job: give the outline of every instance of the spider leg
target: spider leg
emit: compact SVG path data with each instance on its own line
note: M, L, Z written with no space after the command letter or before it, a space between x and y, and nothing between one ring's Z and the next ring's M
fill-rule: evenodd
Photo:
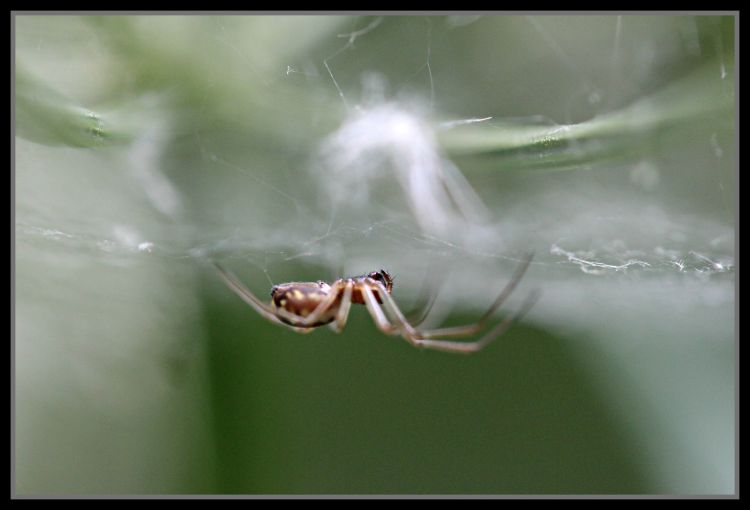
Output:
M525 301L521 309L514 314L507 317L478 340L473 342L460 342L434 339L455 336L465 336L473 334L481 330L486 322L508 297L515 288L530 264L533 253L526 256L510 281L490 308L475 324L424 331L420 331L410 324L406 319L393 298L387 292L382 283L372 280L371 285L378 289L386 309L393 317L396 327L385 319L385 315L369 286L365 286L364 292L366 303L377 323L385 320L384 327L379 328L385 332L390 333L398 327L403 337L413 345L451 352L468 353L480 350L496 338L504 333L531 308L538 298L538 292L533 292Z
M280 320L277 316L276 311L264 303L258 298L230 272L222 267L218 263L214 262L215 267L217 268L221 277L228 287L262 316L270 321L282 325L287 326L289 325Z
M390 334L396 334L400 333L413 344L418 345L415 341L419 336L419 332L413 327L408 322L393 299L387 292L383 285L375 280L371 280L371 284L363 286L363 293L367 307L376 322L381 324L385 327L379 327L384 332ZM375 297L370 285L377 288L385 306L383 308ZM395 318L396 327L388 320L383 309L385 307Z
M424 322L432 308L442 285L435 285L435 281L428 276L434 272L434 258L428 262L427 267L418 296L417 303L422 303L421 307L412 310L406 314L408 322L415 327L417 327ZM440 281L444 281L444 274Z
M400 334L399 329L393 326L386 316L381 306L378 302L369 286L364 284L362 287L362 292L366 307L373 319L377 327L384 333L390 335ZM385 289L383 289L379 292L386 294Z
M462 342L446 340L414 339L414 342L420 347L456 353L464 353L466 354L476 352L482 349L494 340L508 331L513 324L521 319L535 303L539 296L539 292L534 290L526 299L520 309L513 314L506 317L480 339L473 342Z
M353 282L349 282L345 285L342 298L334 320L330 325L335 332L340 333L344 328L346 324L352 302L352 295L354 286Z
M418 309L408 313L407 320L415 327L417 327L424 322L432 308L436 300L437 296L437 292L433 291L429 296L427 303L423 306L422 310L418 310Z
M216 267L225 283L241 298L261 315L272 322L285 326L295 328L296 332L306 333L312 330L311 326L315 324L323 313L334 303L342 287L346 285L345 283L336 283L332 285L330 293L316 308L311 314L305 317L294 314L279 308L273 308L265 304L258 298L233 274L214 261L215 268ZM280 316L292 323L291 325L281 320Z
M507 299L516 287L525 273L533 257L533 253L529 253L524 258L516 270L513 276L495 301L486 312L482 315L478 321L472 324L429 330L418 332L412 327L412 333L417 333L418 338L427 339L434 338L457 337L469 336L477 333L481 331L491 317ZM406 320L393 299L390 295L386 295L386 303L393 314L397 316L400 322L410 326Z
M411 344L420 347L459 353L472 353L480 350L507 331L513 324L524 316L537 300L540 292L534 291L527 297L522 306L515 314L508 316L478 340L473 342L463 342L428 339L425 334L412 327L405 319L393 300L386 298L385 304L396 318L395 322L402 328L401 335ZM364 292L366 303L381 330L392 335L397 329L385 318L384 313L369 287L365 287Z

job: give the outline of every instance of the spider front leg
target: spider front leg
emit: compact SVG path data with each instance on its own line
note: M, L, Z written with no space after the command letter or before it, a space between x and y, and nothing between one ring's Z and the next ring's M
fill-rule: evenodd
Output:
M378 302L369 286L370 285L362 285L362 291L363 297L366 307L373 319L377 327L384 333L390 335L399 334L399 329L393 326L386 316L381 306ZM387 290L378 288L381 295L387 295Z
M533 257L533 253L529 253L524 258L516 270L513 276L503 289L500 294L486 312L480 317L478 321L472 324L423 331L419 332L412 326L408 322L393 299L390 295L386 296L385 303L391 313L397 317L399 323L403 324L405 328L410 329L412 334L421 339L443 338L456 337L463 337L479 333L484 327L492 316L505 302L519 283L528 268Z
M403 317L396 306L398 313L396 321L400 328L394 326L388 319L380 304L375 297L369 285L364 285L362 290L365 304L373 319L376 325L383 333L391 335L399 334L415 347L424 347L424 340L419 339L413 334L417 332ZM379 294L384 297L386 304L389 297L384 287L377 282L373 281L372 285L379 289Z
M449 352L470 353L479 351L509 330L511 326L522 318L534 304L539 296L539 292L534 290L526 299L520 309L513 314L506 317L480 339L473 342L464 342L445 340L426 339L428 333L431 333L434 337L434 332L422 332L416 331L416 335L413 339L419 346Z
M436 300L441 285L436 289L433 281L428 278L429 274L433 273L433 265L430 261L428 265L425 277L418 295L420 296L416 303L423 302L422 306L413 310L406 314L406 318L412 326L417 327L424 322L432 308Z
M514 314L507 317L481 338L473 342L461 342L445 340L435 340L426 338L427 332L421 332L413 327L406 321L395 303L390 296L386 297L385 304L395 316L397 325L401 327L400 331L389 322L371 290L366 286L364 293L366 304L380 330L388 334L400 333L409 343L415 346L456 353L470 353L479 351L495 339L503 334L531 308L538 297L539 292L533 292L526 300L520 309Z

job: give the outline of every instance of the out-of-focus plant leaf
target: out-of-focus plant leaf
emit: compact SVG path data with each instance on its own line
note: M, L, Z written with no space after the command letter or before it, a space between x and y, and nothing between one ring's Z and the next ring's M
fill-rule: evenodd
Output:
M87 108L73 101L33 76L21 66L16 67L16 134L21 137L39 143L55 146L64 145L83 148L100 147L130 141L134 135L132 128L118 122L114 122L107 114Z
M524 167L563 169L584 163L590 163L614 158L643 157L644 142L670 132L699 125L704 129L731 128L731 110L734 105L733 79L731 73L722 80L716 79L716 69L705 66L622 109L604 114L585 122L569 125L543 125L508 123L494 121L469 123L441 132L439 141L449 154L456 156L470 155L495 158L503 163L499 168L506 169Z

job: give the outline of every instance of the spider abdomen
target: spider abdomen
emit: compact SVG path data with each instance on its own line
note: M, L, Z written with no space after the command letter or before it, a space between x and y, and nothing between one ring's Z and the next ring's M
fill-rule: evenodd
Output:
M274 286L271 293L272 297L272 301L275 306L297 316L306 317L312 313L324 299L328 297L330 293L330 286L324 282L294 282ZM334 320L336 307L333 306L324 312L316 322L308 327L315 327L327 324ZM283 322L291 323L282 316L279 317Z

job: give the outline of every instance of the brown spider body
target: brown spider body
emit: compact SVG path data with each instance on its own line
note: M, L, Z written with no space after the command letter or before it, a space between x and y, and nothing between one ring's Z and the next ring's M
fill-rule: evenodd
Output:
M331 286L323 281L318 282L293 282L281 284L274 286L271 293L273 305L278 309L282 309L295 316L306 317L310 315L324 299L330 295ZM313 324L308 327L318 327L332 322L335 317L335 312L340 302L339 296L332 306ZM280 315L281 320L287 324L294 325L290 320Z
M416 328L424 318L417 323L411 323L404 315L392 297L393 279L384 269L355 277L339 279L330 284L322 281L312 282L293 282L276 285L271 290L271 304L266 304L259 299L231 273L215 263L221 277L230 289L266 319L277 324L290 327L299 332L308 332L320 326L329 325L337 332L343 331L352 304L365 305L376 325L384 333L390 335L400 335L414 346L461 353L476 352L501 335L532 306L537 294L531 294L520 310L504 319L478 340L471 342L451 341L444 338L464 337L478 333L515 288L528 267L532 257L530 253L521 263L514 276L488 310L476 323L429 330L420 330Z
M337 295L335 299L318 319L305 327L313 328L328 324L335 320L347 285L351 286L351 303L365 305L365 300L362 288L363 284L372 286L373 282L366 281L369 279L381 282L390 294L394 280L384 269L364 275L340 279L331 284L322 281L312 282L292 282L275 285L271 290L272 303L278 309L282 309L294 316L306 318L315 311L320 304L328 298L334 291ZM383 304L379 289L375 287L372 291L378 303ZM283 316L278 317L285 323L292 326L296 325L293 321Z

